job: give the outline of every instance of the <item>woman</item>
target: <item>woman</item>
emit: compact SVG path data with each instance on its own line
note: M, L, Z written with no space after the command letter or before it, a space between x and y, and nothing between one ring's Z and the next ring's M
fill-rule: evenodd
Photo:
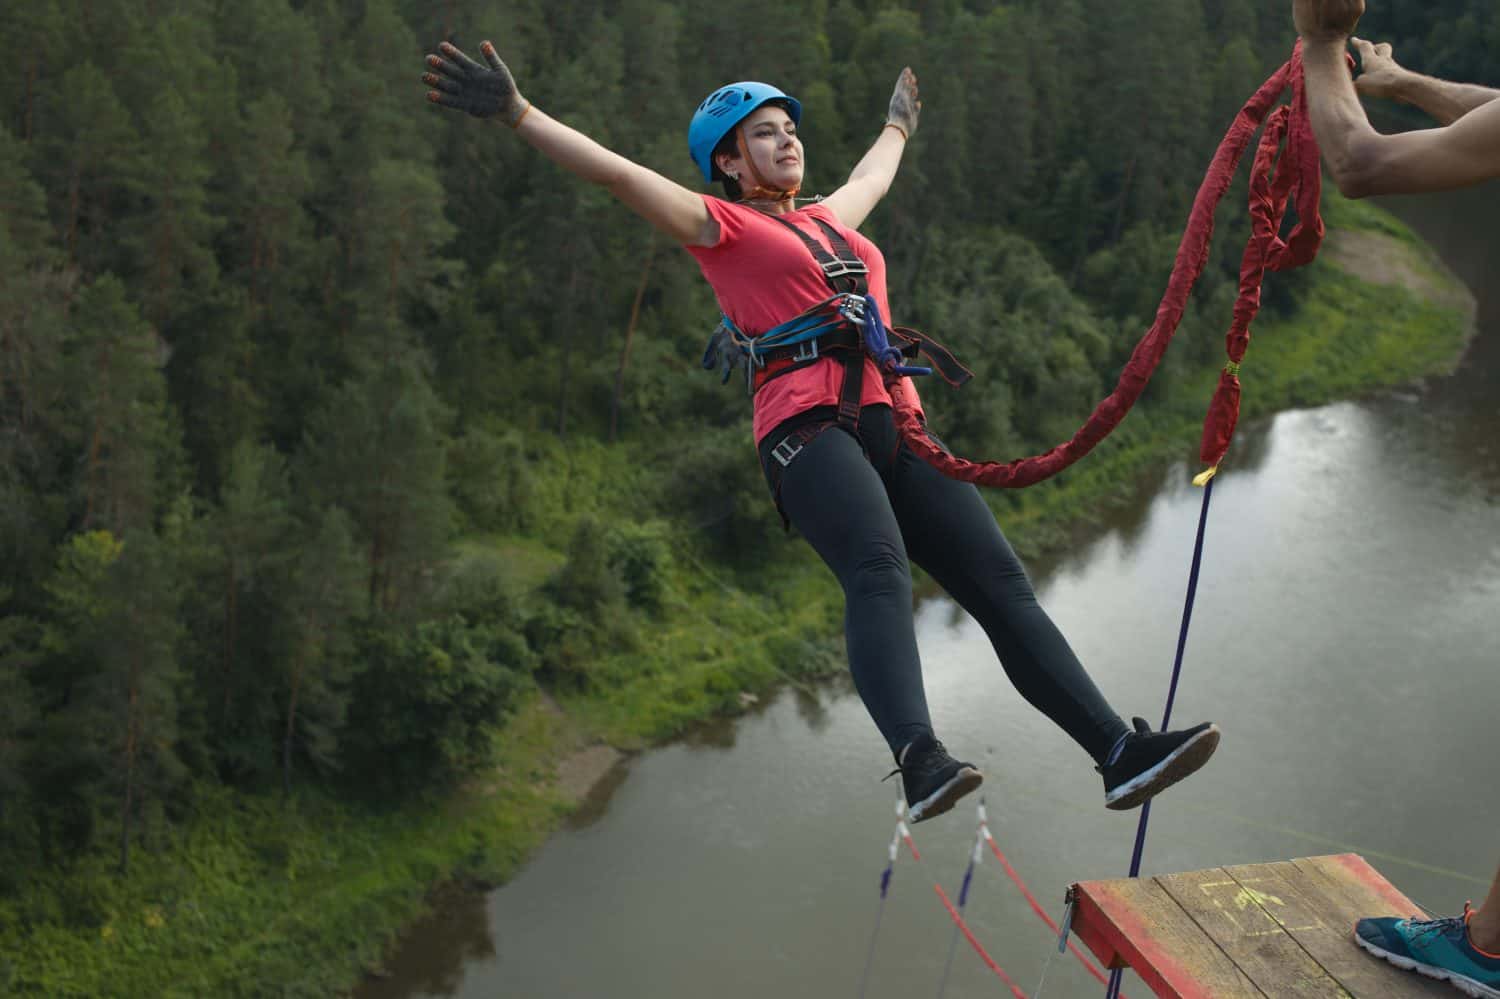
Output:
M1107 807L1133 808L1200 767L1213 754L1220 733L1214 725L1154 734L1140 718L1130 729L1100 693L1038 603L1023 568L974 487L947 479L900 446L885 378L903 377L898 356L857 329L877 316L889 316L884 261L878 247L855 231L889 189L921 109L915 75L901 71L889 107L888 121L844 185L821 201L798 209L795 199L805 171L798 101L765 83L737 83L715 90L697 109L689 129L690 152L706 180L722 180L729 200L698 194L593 142L549 117L520 94L508 69L487 40L480 45L486 66L445 42L427 59L428 100L484 119L498 120L570 173L603 187L695 257L725 312L726 325L753 348L791 320L820 323L827 329L758 355L753 430L771 489L785 517L809 541L842 584L846 599L846 649L857 690L894 755L913 823L952 809L983 777L973 765L951 757L933 733L914 633L909 559L924 568L984 629L1021 695L1059 724L1095 761L1104 779ZM869 329L884 339L885 323L877 317Z

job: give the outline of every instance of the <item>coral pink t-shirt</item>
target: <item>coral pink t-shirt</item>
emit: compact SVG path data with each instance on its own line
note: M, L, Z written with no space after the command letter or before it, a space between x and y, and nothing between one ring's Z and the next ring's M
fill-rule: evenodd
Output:
M746 335L759 335L815 306L833 294L808 248L777 221L755 209L704 194L709 213L720 225L720 240L712 247L687 246L715 293L721 309ZM843 380L843 364L832 356L768 381L754 397L753 435L757 443L784 420L815 407L837 405ZM876 244L842 224L826 206L815 204L779 216L827 247L827 237L813 219L820 218L836 229L868 267L868 293L874 296L887 325L894 325L887 296L885 260ZM868 356L860 405L892 404L880 372ZM908 380L904 389L914 401L917 393Z

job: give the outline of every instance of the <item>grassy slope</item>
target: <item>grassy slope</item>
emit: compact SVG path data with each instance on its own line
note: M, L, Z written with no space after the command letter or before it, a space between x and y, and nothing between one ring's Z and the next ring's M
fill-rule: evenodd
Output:
M634 749L671 736L698 718L737 710L741 691L763 691L839 667L838 600L810 555L783 566L774 597L747 592L722 580L684 545L674 545L675 562L661 614L645 639L598 664L592 691L562 697L562 715L534 698L496 738L500 769L441 803L414 803L377 815L306 794L287 805L214 791L202 799L202 815L153 851L138 851L130 880L113 877L110 858L94 858L22 896L0 902L0 992L57 996L150 995L325 995L338 990L377 960L386 940L421 911L433 885L455 878L502 881L550 831L569 807L549 786L555 760L592 740ZM1295 322L1259 323L1244 369L1244 420L1290 406L1315 404L1429 376L1450 367L1470 329L1463 312L1429 305L1402 288L1368 285L1325 265L1309 278L1310 295ZM1007 532L1031 552L1064 542L1070 530L1148 469L1195 452L1201 412L1145 412L1132 415L1123 431L1060 480L1004 501ZM624 450L578 443L543 490L554 490L561 523L578 497L617 491L633 466ZM503 560L522 589L540 583L563 560L556 547L523 539L475 538L460 544L457 558ZM1330 199L1331 224L1383 233L1409 248L1412 264L1441 286L1452 283L1406 229L1375 209ZM1173 396L1208 401L1217 372L1208 371Z

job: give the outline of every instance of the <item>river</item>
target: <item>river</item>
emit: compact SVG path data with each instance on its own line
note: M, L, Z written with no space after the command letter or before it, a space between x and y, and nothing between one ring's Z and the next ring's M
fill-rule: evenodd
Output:
M1225 732L1219 753L1202 772L1157 800L1146 850L1145 874L1355 850L1418 902L1445 913L1483 895L1500 857L1500 803L1493 762L1500 689L1500 295L1489 280L1500 265L1500 194L1494 185L1460 194L1387 201L1433 245L1480 299L1480 334L1455 375L1367 400L1292 412L1243 428L1214 491L1202 577L1174 721L1216 720ZM392 977L362 986L360 999L463 997L714 999L856 995L877 919L878 885L894 823L894 783L879 783L889 760L852 688L839 683L815 696L788 690L749 715L628 761L510 883L484 897L462 896L411 930L388 966ZM1055 917L1069 882L1125 874L1138 813L1109 813L1088 759L1012 691L977 625L942 598L918 608L919 637L934 718L948 745L986 770L984 793L995 839ZM1173 658L1201 494L1181 464L1089 544L1030 568L1043 601L1119 711L1159 722ZM868 997L934 995L948 963L953 930L931 886L938 881L955 898L975 833L974 810L967 805L914 830L922 861L899 860L879 932ZM1052 939L990 857L978 869L965 915L992 955L1029 993L1043 974ZM947 996L1004 995L992 974L961 941L949 971ZM1047 970L1047 997L1103 994L1069 957Z

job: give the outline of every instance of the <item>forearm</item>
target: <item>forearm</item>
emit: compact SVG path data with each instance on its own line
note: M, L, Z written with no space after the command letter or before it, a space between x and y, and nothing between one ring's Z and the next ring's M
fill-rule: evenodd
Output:
M1312 40L1304 39L1303 62L1310 114L1315 134L1326 165L1339 187L1346 195L1358 197L1361 171L1369 158L1371 146L1380 138L1369 122L1348 71L1343 39Z
M1415 106L1444 125L1450 124L1471 111L1500 97L1500 91L1476 85L1455 83L1410 72L1402 73L1397 85L1381 95Z
M557 165L588 182L607 187L617 184L634 164L624 157L612 151L575 129L549 116L532 104L515 129L517 135Z
M853 169L846 183L878 187L881 197L888 191L898 170L907 141L902 132L895 126L883 127L874 143Z
M532 105L516 127L518 136L562 168L589 182L603 187L617 199L675 242L684 245L715 245L719 231L700 196L671 180L612 151L580 132L552 118Z
M886 127L855 167L846 183L824 200L824 205L849 228L858 228L889 190L899 166L906 142L901 132L893 127Z

